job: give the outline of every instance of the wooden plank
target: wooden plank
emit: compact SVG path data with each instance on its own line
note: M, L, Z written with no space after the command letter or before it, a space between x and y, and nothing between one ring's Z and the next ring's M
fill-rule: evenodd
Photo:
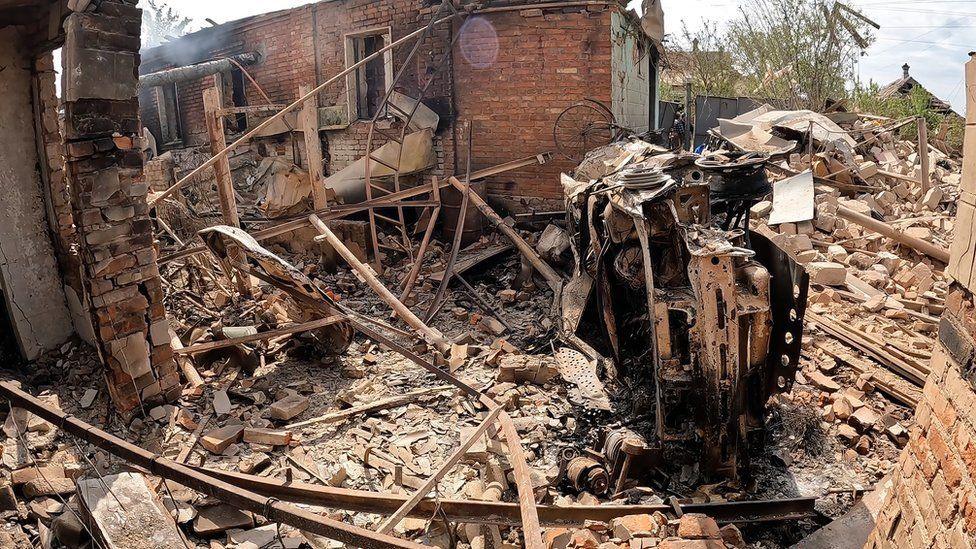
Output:
M881 391L893 399L913 409L917 406L921 398L921 390L915 385L901 377L883 368L879 368L865 361L859 360L852 355L839 353L832 349L822 341L814 341L813 345L823 351L836 360L843 362L853 369L858 374L870 374L872 383Z
M312 192L314 206L315 210L329 209L327 191L324 185L323 172L323 155L319 136L318 105L316 94L311 94L310 99L304 103L299 118L303 133L307 157L307 166ZM303 85L299 89L299 96L305 96L311 92L311 86Z
M189 357L181 357L180 355L188 354L180 351L185 351L183 344L174 330L170 329L169 334L172 349L177 356L177 363L183 373L190 388L198 397L205 383Z
M271 104L267 105L246 106L236 107L226 107L219 110L216 112L221 116L226 116L238 114L258 113L272 111L278 111L285 107L285 105Z
M456 388L452 385L415 390L401 395L378 399L372 402L333 412L328 413L318 417L287 425L285 429L293 429L321 423L332 423L361 414L398 407L415 402L425 396Z
M499 417L501 431L508 447L509 461L513 469L518 495L520 512L522 523L524 546L528 549L545 549L542 534L531 476L520 437L510 417L506 412L502 411Z
M419 504L436 485L464 456L466 451L480 439L484 436L489 427L494 423L500 412L504 409L504 405L496 405L482 421L477 428L441 465L410 498L378 527L376 531L380 533L388 533Z
M844 206L838 206L837 215L846 220L883 235L918 252L929 256L944 263L949 263L949 251L941 247L921 239L906 234L901 230L893 227L886 223L852 210Z
M515 160L480 170L473 171L471 174L472 181L496 175L510 171L530 166L544 164L552 158L552 152L545 152L537 155L527 157Z
M221 211L224 224L235 227L240 227L235 194L228 155L220 155L217 161L213 166ZM217 113L222 107L220 89L216 86L206 88L203 92L203 101L205 112L205 120L212 153L216 154L224 148L226 143L223 119ZM250 282L248 278L241 276L236 277L238 289L243 295L250 295ZM231 259L241 260L240 252L236 247L230 251Z
M343 243L315 214L309 216L309 220L325 239L346 261L350 266L377 294L384 301L393 308L399 317L427 341L443 352L449 350L449 343L446 337L438 330L427 325L419 318L383 285L376 276L372 269L363 264Z
M819 314L807 311L805 318L816 324L828 334L853 347L860 350L879 362L883 366L892 370L918 386L923 386L929 371L926 366L890 347L879 343L868 338L856 330Z
M533 248L489 206L485 200L472 189L469 194L469 199L489 221L493 223L499 231L509 238L522 254L545 279L553 290L557 291L563 282L563 278L537 254ZM465 186L453 176L448 179L460 192L465 192Z
M77 437L153 474L178 483L240 509L263 515L270 522L278 522L346 543L355 547L382 548L425 549L424 545L365 530L282 502L276 497L263 496L155 454L54 408L26 393L12 382L0 382L0 395L10 401L49 422L68 434Z
M174 350L177 355L192 355L251 342L265 340L286 335L320 329L344 320L345 315L333 315L321 319L249 335L226 339L195 344L189 347Z
M224 224L236 227L240 226L229 160L225 154L213 166L218 191L220 207ZM203 101L205 112L205 116L211 152L215 155L226 146L225 131L223 120L217 113L222 107L220 90L216 86L206 88L203 92Z
M927 122L925 118L920 116L918 119L918 140L919 138L918 152L920 160L920 172L919 177L921 188L921 196L924 197L931 187L929 152L927 132Z

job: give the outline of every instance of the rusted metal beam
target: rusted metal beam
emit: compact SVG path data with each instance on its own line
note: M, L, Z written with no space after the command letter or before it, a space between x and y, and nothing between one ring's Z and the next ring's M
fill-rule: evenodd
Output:
M431 301L425 315L425 321L430 322L437 312L441 303L445 296L451 280L464 235L464 228L470 196L471 166L472 125L469 120L467 131L466 172L463 191L461 190L462 198L450 255L446 264L443 277L434 297Z
M18 388L12 381L0 382L0 395L9 400L12 405L26 410L51 423L67 433L102 449L159 477L176 482L238 508L262 515L272 522L278 522L359 547L374 548L400 548L421 549L423 545L376 533L321 516L279 501L276 496L263 496L155 454L97 428L50 406Z
M441 203L438 183L436 177L432 177L431 186L432 197L436 203L432 210L427 210L429 217L427 226L419 248L410 270L403 283L400 298L400 300L405 302L409 297L412 292L413 288L423 264L423 260L439 216L441 209Z
M364 512L391 515L410 498L404 494L384 493L294 482L278 479L199 467L197 470L258 493L272 495L287 501L355 512ZM746 502L729 502L680 505L684 513L704 513L723 523L774 522L815 517L814 505L817 498L807 497L778 500L765 500ZM449 520L467 523L521 526L520 506L516 503L475 500L424 498L406 516L428 518L441 509ZM673 515L673 507L665 504L633 505L602 504L561 507L549 505L538 505L539 521L544 526L583 526L586 521L609 521L623 516L658 512Z

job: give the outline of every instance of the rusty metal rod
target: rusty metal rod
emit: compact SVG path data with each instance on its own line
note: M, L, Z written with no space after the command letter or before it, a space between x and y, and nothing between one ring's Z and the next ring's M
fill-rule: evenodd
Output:
M286 481L285 479L263 477L235 472L196 467L199 471L261 494L272 494L287 501L349 511L391 515L411 497L404 494L386 493ZM688 513L704 513L722 523L768 522L807 518L815 515L814 506L816 498L807 497L794 499L691 504L682 504L681 508ZM519 526L521 522L519 506L515 503L493 501L446 499L429 497L421 500L407 516L427 518L441 508L449 520L467 523ZM603 504L561 507L549 505L538 505L539 521L544 526L583 526L586 521L606 522L623 516L659 512L671 514L672 506L663 504L630 505Z
M472 135L473 125L469 120L467 129L466 172L461 203L456 225L451 252L444 270L443 276L437 291L427 310L424 318L425 322L430 322L438 311L448 289L464 236L464 229L470 196Z
M359 547L372 548L402 548L419 549L425 546L386 535L376 533L321 516L278 501L277 496L263 496L155 454L86 423L57 409L53 408L17 387L12 381L0 382L0 393L15 406L26 410L51 423L67 433L102 449L128 462L143 468L152 474L181 484L238 508L262 515L272 522L278 522Z

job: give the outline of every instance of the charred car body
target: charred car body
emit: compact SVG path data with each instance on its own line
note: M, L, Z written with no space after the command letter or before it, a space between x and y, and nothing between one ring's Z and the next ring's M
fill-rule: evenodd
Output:
M564 182L576 271L563 296L563 326L598 351L611 358L603 375L632 390L630 417L647 417L647 422L635 422L624 436L615 431L606 436L602 451L612 476L621 487L634 459L647 465L695 464L708 476L735 478L747 473L749 444L763 431L765 404L773 393L790 390L797 367L808 279L802 268L766 238L749 231L749 209L770 191L762 156L727 153L702 157L688 153L672 153L639 140L629 140L594 150ZM640 451L617 451L607 445L628 448L641 445Z

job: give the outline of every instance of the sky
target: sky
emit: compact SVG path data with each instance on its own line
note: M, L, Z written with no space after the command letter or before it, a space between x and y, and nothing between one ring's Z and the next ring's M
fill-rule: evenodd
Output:
M968 52L976 50L976 0L848 0L846 4L857 9L880 25L881 29L875 32L876 40L858 62L857 71L861 80L865 83L872 80L883 86L902 76L902 64L909 63L911 75L931 92L952 105L957 112L965 113L964 65L969 59ZM665 17L665 34L679 34L682 19L693 29L706 19L722 24L735 16L741 0L662 0ZM636 8L641 1L635 0L630 4Z
M858 71L862 82L872 80L882 85L888 84L901 76L903 63L909 63L912 75L934 94L953 105L959 113L965 110L963 66L968 59L968 52L976 49L976 0L848 0L848 4L858 9L882 26L876 33L877 39L858 63ZM194 19L194 28L206 26L205 17L221 23L246 16L311 3L307 0L165 0L168 5ZM666 34L678 34L683 20L692 28L701 24L703 18L722 23L734 17L741 0L663 0ZM632 7L639 8L640 0L633 0Z

